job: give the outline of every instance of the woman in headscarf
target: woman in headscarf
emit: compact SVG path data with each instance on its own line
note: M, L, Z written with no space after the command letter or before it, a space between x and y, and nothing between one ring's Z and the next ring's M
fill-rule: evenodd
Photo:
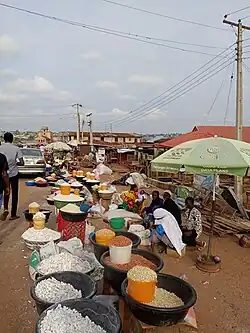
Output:
M181 211L177 204L176 204L172 198L172 193L170 190L166 190L163 195L164 201L164 208L174 216L180 227L181 227Z
M164 243L164 245L171 248L176 250L176 251L180 256L185 245L182 240L182 233L180 228L176 220L172 214L162 208L157 208L153 213L155 221L155 230L152 231L152 250L154 249L154 245L160 242Z
M142 211L142 215L144 222L143 226L144 225L146 229L150 228L153 223L154 219L153 214L154 210L158 208L163 208L163 199L160 198L160 194L159 191L156 190L152 192L152 199L151 204Z

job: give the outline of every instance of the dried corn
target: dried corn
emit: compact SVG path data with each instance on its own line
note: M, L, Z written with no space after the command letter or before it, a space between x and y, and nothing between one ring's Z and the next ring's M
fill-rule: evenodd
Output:
M147 282L156 281L157 279L157 274L151 269L147 267L141 266L135 266L135 267L128 271L127 275L128 279L135 281L143 282Z
M156 288L155 291L155 296L152 302L145 304L152 306L152 307L171 308L182 306L184 305L183 301L178 296L173 293L167 291L167 290L160 288Z

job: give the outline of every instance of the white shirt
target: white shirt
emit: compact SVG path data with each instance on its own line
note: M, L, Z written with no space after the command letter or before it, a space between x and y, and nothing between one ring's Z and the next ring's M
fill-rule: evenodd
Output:
M9 170L9 177L14 177L18 175L18 172L17 159L19 159L23 157L22 153L20 149L20 148L10 143L5 143L0 146L0 153L4 154L6 157L8 162Z

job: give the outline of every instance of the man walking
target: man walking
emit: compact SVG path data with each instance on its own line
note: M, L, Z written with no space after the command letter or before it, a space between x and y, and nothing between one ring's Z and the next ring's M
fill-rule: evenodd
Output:
M17 215L18 198L19 184L18 165L24 165L23 157L21 150L17 146L13 145L13 135L8 132L4 134L4 139L5 143L0 146L0 152L6 156L8 164L9 172L9 181L12 193L12 204L11 215L10 220L14 220L19 218ZM9 213L8 209L9 203L10 194L6 188L4 190L4 211L0 219L5 221Z
M7 161L6 156L0 153L0 209L2 206L3 196L3 192L5 188L5 193L9 195L9 184L8 169L8 165Z

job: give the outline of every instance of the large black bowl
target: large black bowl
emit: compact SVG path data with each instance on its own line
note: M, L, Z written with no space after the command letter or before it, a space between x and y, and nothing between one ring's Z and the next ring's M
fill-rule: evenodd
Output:
M175 294L183 300L184 304L185 305L173 308L160 308L154 307L138 302L129 296L127 292L128 280L126 279L122 284L122 294L132 313L136 318L145 323L149 325L158 326L169 326L174 325L183 320L187 314L189 309L196 303L197 297L196 291L194 289L190 284L183 280L177 277L171 275L163 274L157 274L158 280L157 286Z
M94 248L94 252L95 256L100 263L100 259L103 253L109 250L109 247L96 243L95 234L94 232L93 234L91 234L89 238ZM124 231L119 231L115 232L116 236L120 236L121 235L126 237L130 239L133 243L132 247L135 248L136 248L140 245L141 241L140 237L133 233Z
M41 333L41 323L44 318L49 310L53 310L60 304L69 308L74 309L80 313L83 317L87 316L96 324L100 326L108 333L120 333L122 325L121 326L121 321L120 317L118 313L112 306L108 306L100 302L89 299L74 299L76 300L71 300L58 303L50 307L42 313L37 322L35 333Z
M26 220L29 222L33 222L33 216L36 214L31 213L30 214L28 209L23 212ZM39 213L40 212L42 212L45 216L46 218L45 222L46 220L46 224L47 223L52 212L50 210L46 209L40 209Z
M85 218L86 220L88 214L87 212L83 212L78 214L73 214L61 211L62 217L65 221L74 222L81 222L85 221Z
M35 300L37 311L39 315L45 310L49 307L55 303L50 303L38 298L35 292L35 288L38 283L42 281L54 277L56 280L71 284L74 288L82 292L82 298L89 299L93 297L97 292L97 284L89 275L77 272L69 271L63 271L65 272L60 272L46 275L36 280L33 286L31 286L30 291L31 297Z
M124 280L126 279L127 275L127 271L124 271L112 266L105 263L105 259L109 256L109 251L107 251L101 256L100 261L101 264L104 268L104 279L106 279L114 290L119 294L121 294L121 286ZM140 255L144 257L156 265L156 269L155 270L157 273L163 268L164 264L163 260L157 255L151 252L139 249L132 249L132 253L135 254Z

